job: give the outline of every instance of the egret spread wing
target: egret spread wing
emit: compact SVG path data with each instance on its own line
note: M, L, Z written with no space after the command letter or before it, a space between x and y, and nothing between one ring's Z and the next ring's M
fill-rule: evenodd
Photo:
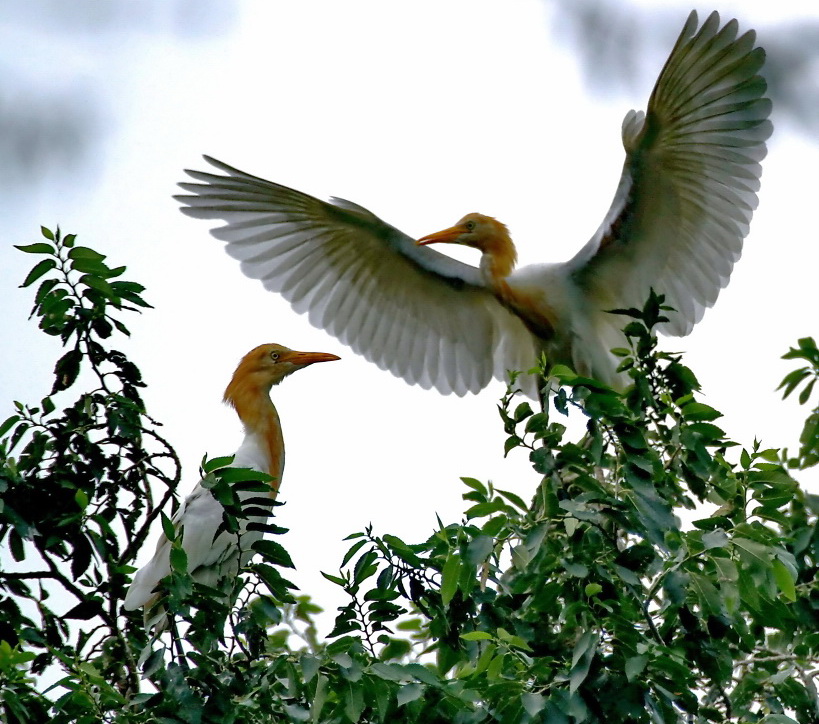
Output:
M210 233L227 243L227 253L239 260L245 275L261 280L267 289L281 293L298 313L308 313L311 324L325 330L374 363L413 384L460 395L481 390L493 376L523 357L535 361L534 343L520 320L502 307L485 286L478 269L426 248L359 205L337 198L328 203L289 188L252 176L206 156L207 161L227 175L186 171L197 183L179 184L189 195L177 195L185 213L196 218L221 219L227 223Z
M627 155L617 194L606 219L594 237L569 264L576 281L600 308L642 306L652 286L677 311L660 330L673 335L687 335L729 280L734 263L738 260L757 200L761 170L759 162L766 154L765 140L772 134L765 80L757 74L764 61L764 50L755 47L755 34L752 30L737 38L737 22L733 20L720 29L718 13L712 13L698 31L696 11L691 13L656 83L645 114L632 111L624 118L622 133Z

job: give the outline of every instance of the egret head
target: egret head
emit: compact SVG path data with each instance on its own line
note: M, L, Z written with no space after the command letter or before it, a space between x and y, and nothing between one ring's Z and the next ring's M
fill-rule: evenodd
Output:
M492 258L493 265L500 276L507 276L514 267L517 261L516 251L506 226L495 218L478 213L469 213L453 226L423 237L416 242L419 247L435 243L448 243L466 246L477 249Z
M339 360L338 356L332 354L319 352L303 352L295 351L281 345L269 343L261 345L248 352L241 360L224 395L225 401L234 406L241 389L250 389L268 392L271 386L278 384L288 375L313 363Z

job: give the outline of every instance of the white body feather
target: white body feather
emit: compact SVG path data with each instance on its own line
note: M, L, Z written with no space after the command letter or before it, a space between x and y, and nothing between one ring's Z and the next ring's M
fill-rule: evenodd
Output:
M240 536L223 531L215 536L222 522L224 507L199 482L180 506L172 520L175 530L183 529L182 546L187 556L188 569L195 581L214 588L222 577L234 575L252 556L252 546L262 535L256 531L246 531L247 524L256 518L240 520ZM136 573L123 603L125 610L135 610L149 604L157 593L156 589L161 580L170 574L170 542L162 532L152 559ZM263 443L256 434L246 434L242 444L236 453L231 467L250 468L264 473L269 467L269 460ZM242 501L259 494L240 491L239 497Z

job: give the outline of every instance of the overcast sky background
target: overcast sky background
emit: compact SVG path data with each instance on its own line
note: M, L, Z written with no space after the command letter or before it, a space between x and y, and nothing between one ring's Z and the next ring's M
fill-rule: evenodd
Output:
M538 481L521 451L503 459L504 434L495 407L504 387L496 382L480 395L459 399L413 387L358 357L240 272L202 222L182 216L171 196L186 167L205 168L201 153L317 196L348 197L415 237L449 226L466 212L481 211L508 223L523 264L567 259L594 233L611 201L623 162L620 122L630 107L642 108L691 6L687 3L642 0L602 15L604 29L634 12L634 38L615 42L606 34L586 47L588 66L581 64L572 24L558 5L532 0L508 2L211 2L79 3L84 12L66 12L57 2L37 1L0 7L0 116L3 206L0 293L7 341L0 353L0 419L11 413L12 399L34 404L48 392L60 345L26 320L34 292L17 288L34 260L11 247L36 241L40 224L56 226L129 268L126 278L144 283L154 310L124 319L134 336L116 342L144 372L149 413L160 421L186 467L184 493L196 483L201 456L230 454L241 441L241 427L220 397L241 355L263 341L341 355L341 362L304 369L272 392L284 424L288 458L278 522L291 530L283 540L299 568L293 579L331 610L341 600L318 571L334 572L346 547L340 539L373 521L376 530L416 542L433 532L436 512L445 523L458 520L463 509L461 476L478 477L530 499ZM819 334L819 150L810 128L775 109L758 210L731 283L689 338L664 340L664 349L681 350L703 385L703 400L726 413L721 423L729 436L750 447L756 435L767 446L795 446L806 411L774 390L792 364L779 358L799 337ZM788 28L817 27L819 8L813 0L737 0L717 6L725 17L781 39ZM621 58L630 81L611 83L599 71ZM814 470L801 481L819 493Z

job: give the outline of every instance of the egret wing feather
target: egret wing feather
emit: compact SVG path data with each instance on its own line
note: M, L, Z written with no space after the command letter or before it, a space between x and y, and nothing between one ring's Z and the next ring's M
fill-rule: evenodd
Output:
M478 269L421 245L356 203L335 197L328 202L243 172L206 156L206 160L222 173L187 171L193 181L179 184L188 194L175 197L183 204L183 212L195 218L224 220L225 224L212 230L213 236L227 243L226 251L240 262L245 275L260 280L268 290L281 293L298 313L306 313L311 323L329 332L374 363L413 384L462 395L480 391L494 375L505 380L505 369L524 361L527 368L536 360L534 341L520 320L501 306L485 284Z
M627 155L614 201L599 230L568 265L574 278L598 310L642 305L652 286L676 311L659 330L672 335L687 335L728 282L734 263L739 259L757 201L761 168L759 162L766 154L765 142L772 132L765 80L757 74L764 61L764 51L756 46L753 30L738 38L735 19L721 27L718 13L712 13L698 30L697 12L692 12L653 89L646 113L630 111L623 120L622 135Z

